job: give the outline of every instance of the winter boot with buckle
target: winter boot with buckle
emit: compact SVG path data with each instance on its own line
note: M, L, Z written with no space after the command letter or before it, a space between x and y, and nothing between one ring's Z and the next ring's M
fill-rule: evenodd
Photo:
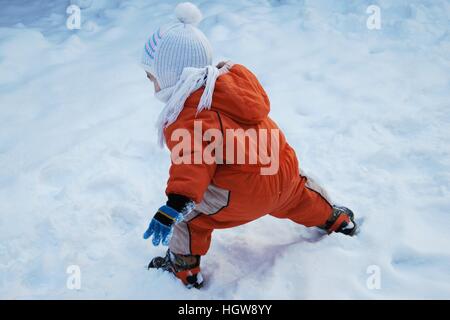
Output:
M186 287L191 288L193 287L198 289L202 287L203 283L203 278L200 271L200 256L196 255L184 255L176 254L167 249L166 257L156 257L152 259L148 266L148 269L154 268L159 269L173 273L176 277L180 279Z
M335 232L342 233L346 235L353 236L357 230L357 226L354 220L354 216L353 212L349 209L345 207L333 206L333 209L331 217L328 220L323 226L319 227L324 230L329 234Z

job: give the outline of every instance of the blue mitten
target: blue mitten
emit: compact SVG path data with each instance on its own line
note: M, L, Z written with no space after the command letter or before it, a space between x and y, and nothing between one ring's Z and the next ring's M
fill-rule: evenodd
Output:
M183 216L180 212L167 205L163 205L165 206L160 207L158 211L154 216L150 223L149 227L143 235L144 239L147 239L153 235L152 242L154 246L158 246L162 241L162 244L167 246L169 244L172 233L174 223L178 222L183 220Z

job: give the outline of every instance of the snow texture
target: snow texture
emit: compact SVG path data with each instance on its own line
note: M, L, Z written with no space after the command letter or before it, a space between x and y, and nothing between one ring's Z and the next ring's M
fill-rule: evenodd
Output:
M450 2L445 0L370 0L348 1L320 0L259 0L195 1L205 17L199 25L214 46L216 63L226 58L245 65L256 73L271 98L272 114L299 155L301 168L317 178L339 204L349 206L364 223L355 239L341 235L321 236L317 230L269 217L232 229L214 231L211 250L202 263L207 284L203 290L187 290L169 274L145 270L151 257L165 253L165 247L155 247L141 237L156 209L165 202L164 190L169 168L169 152L158 147L154 123L162 106L153 96L153 90L138 62L146 38L168 20L175 21L175 1L143 0L44 1L2 0L0 8L0 299L73 299L90 298L169 299L313 299L450 298L450 81ZM66 9L71 2L81 6L81 30L66 29ZM374 4L381 8L381 30L367 29L367 6ZM69 265L80 266L81 288L73 291L66 287ZM380 270L380 289L367 286L371 270Z

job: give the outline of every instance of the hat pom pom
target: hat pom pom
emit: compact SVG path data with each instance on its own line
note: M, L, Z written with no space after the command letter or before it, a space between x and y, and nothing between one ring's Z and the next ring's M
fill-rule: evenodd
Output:
M200 11L198 7L193 4L189 2L185 2L178 4L175 9L175 12L176 16L181 23L188 24L196 25L197 24L201 21L202 17L201 11Z

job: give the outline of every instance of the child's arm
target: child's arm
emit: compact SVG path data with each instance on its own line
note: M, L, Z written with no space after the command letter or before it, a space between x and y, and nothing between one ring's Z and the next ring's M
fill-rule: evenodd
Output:
M214 175L216 168L216 161L205 161L203 154L206 147L210 145L211 141L203 141L203 133L210 129L214 129L217 134L223 137L220 123L219 116L216 112L208 111L203 111L196 118L195 109L187 109L182 112L176 122L167 128L165 132L166 143L171 152L171 156L172 164L169 173L166 191L168 198L166 205L160 207L152 219L148 228L144 235L144 239L147 239L153 235L153 244L157 247L161 241L164 245L168 245L171 236L173 225L178 222L183 220L185 215L189 214L195 206L195 203L201 202L203 195L211 181ZM197 131L201 125L200 133L196 135L198 146L194 148L194 127ZM214 138L210 139L214 142Z
M165 135L167 145L171 153L172 164L169 171L169 177L166 190L166 195L175 194L187 197L196 203L201 202L203 195L211 181L215 173L216 167L216 161L207 161L204 156L205 149L212 141L203 141L203 133L210 129L214 129L221 134L221 129L219 117L217 113L212 111L203 111L195 118L196 109L187 109L182 112L177 121L166 129ZM196 148L194 145L194 127L197 131L195 137L197 140Z

